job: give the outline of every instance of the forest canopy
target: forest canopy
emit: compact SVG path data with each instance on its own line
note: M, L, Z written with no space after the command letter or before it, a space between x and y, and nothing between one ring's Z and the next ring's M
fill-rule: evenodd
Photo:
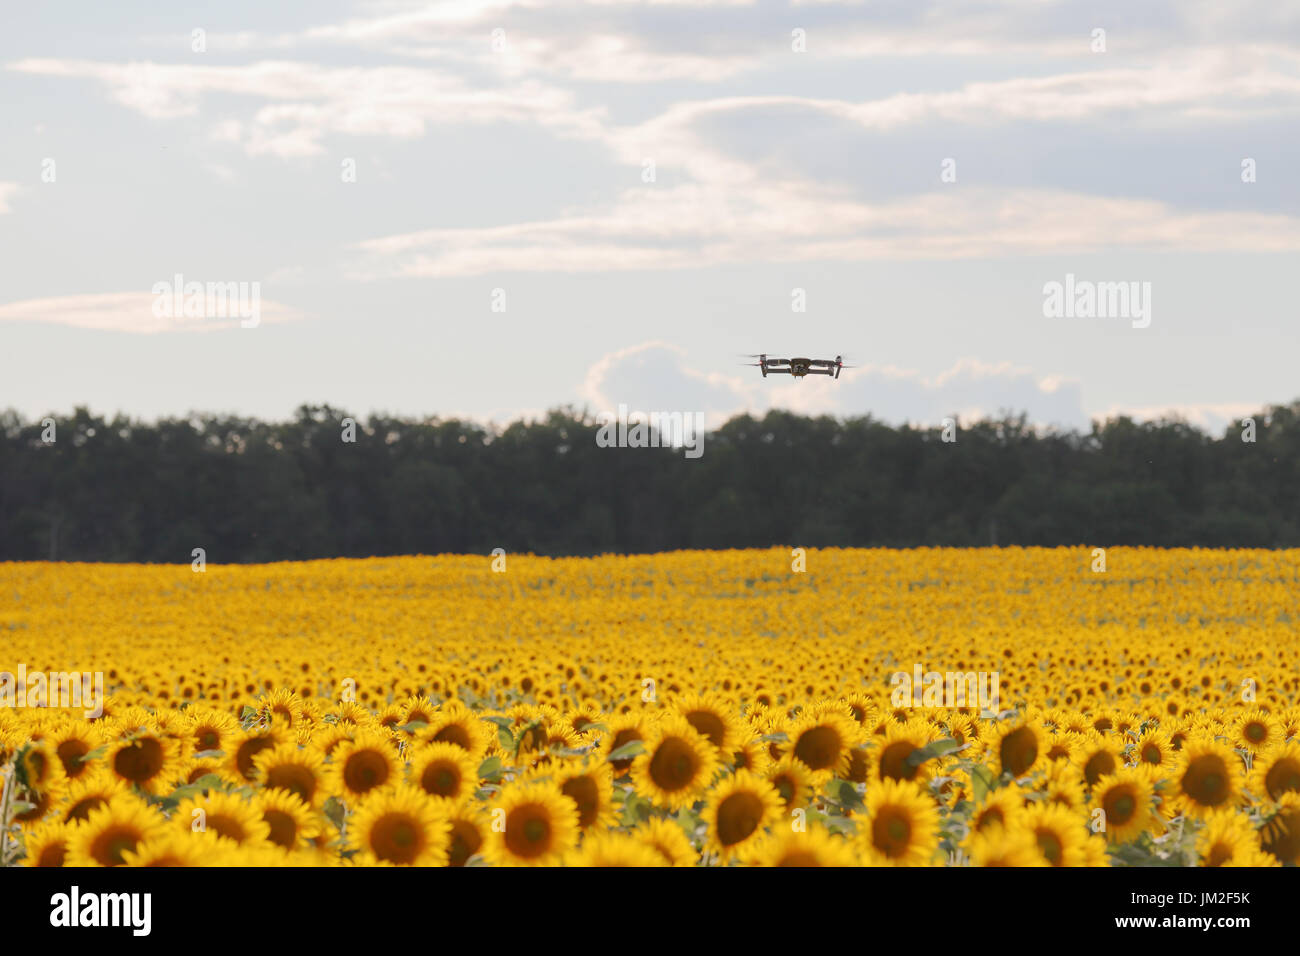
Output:
M1300 401L1254 414L1253 442L1234 424L1217 437L1177 420L1138 422L1122 417L1093 424L1089 433L1035 429L1023 415L959 424L952 442L939 429L888 425L871 417L806 417L779 411L733 418L706 436L701 458L687 458L680 449L600 447L597 418L576 408L553 409L544 420L493 427L470 421L373 416L355 420L354 441L345 441L347 412L326 406L302 406L290 422L198 414L146 423L118 416L108 420L81 407L49 428L10 411L0 414L0 559L188 563L196 546L214 563L404 554L520 552L555 555L650 552L688 548L1026 545L1300 547L1300 407Z

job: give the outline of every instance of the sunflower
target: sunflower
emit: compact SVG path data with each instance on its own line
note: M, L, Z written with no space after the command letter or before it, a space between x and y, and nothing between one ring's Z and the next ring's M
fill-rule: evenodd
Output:
M1263 850L1259 833L1251 824L1248 818L1231 810L1218 810L1206 815L1203 826L1197 835L1196 846L1198 865L1205 867L1238 867L1277 866L1277 861Z
M916 784L909 781L887 779L868 788L865 811L867 822L860 837L865 854L871 862L882 865L903 866L921 866L929 863L939 844L939 816L933 800Z
M267 838L270 842L286 850L295 850L318 835L321 828L317 812L290 790L276 788L260 790L253 795L252 802L268 829Z
M816 788L815 775L806 766L790 755L768 766L765 776L777 791L784 803L784 810L787 815L794 809L806 807L812 799Z
M90 773L84 774L70 784L62 795L56 809L60 820L70 824L85 822L91 811L108 803L115 797L128 795L129 789L123 781L105 769L101 768Z
M482 761L490 740L494 739L489 724L458 700L454 699L448 701L432 715L427 727L418 732L418 738L425 742L444 742L456 745L467 751L475 761Z
M554 771L554 779L564 794L572 800L578 812L578 826L583 831L606 826L614 821L612 768L606 763L595 763L585 764L570 761L560 764Z
M766 828L775 824L782 816L782 800L775 788L766 780L752 772L741 770L720 782L710 793L701 816L707 827L708 845L724 863L764 837Z
M1033 831L1017 826L1007 827L994 823L970 833L964 848L972 864L978 867L1042 867L1048 865L1039 849Z
M324 792L324 755L313 746L301 747L295 743L284 743L258 753L254 758L254 776L262 788L269 790L285 790L295 795L310 807L317 807L322 800Z
M1191 816L1202 817L1216 809L1226 809L1235 805L1241 797L1238 782L1242 772L1242 761L1231 748L1209 737L1197 736L1188 738L1179 753L1179 759L1172 777L1177 787L1170 805Z
M472 797L479 785L478 768L470 752L452 743L438 742L418 745L411 755L407 770L407 780L432 797L448 800L453 803L460 803Z
M1274 801L1280 799L1283 794L1290 792L1300 792L1300 741L1289 740L1274 743L1255 756L1250 775L1250 787L1253 792Z
M846 713L836 709L822 708L797 719L789 731L790 745L789 753L811 770L820 782L847 773L851 762L851 751L860 742L861 730Z
M1137 839L1141 834L1154 828L1159 822L1159 817L1151 810L1154 793L1148 772L1140 768L1122 768L1113 774L1101 778L1093 788L1092 795L1095 807L1104 811L1103 823L1106 839L1113 843L1125 843Z
M742 857L743 862L753 866L776 867L855 867L858 862L851 843L845 838L833 836L819 826L807 830L787 832L783 829L755 843Z
M632 830L632 836L659 853L669 866L680 867L692 866L697 862L699 855L683 828L673 819L653 817Z
M971 817L971 828L976 831L982 831L996 827L1009 828L1023 810L1024 800L1014 787L1004 787L989 792L986 796L984 802L975 809Z
M48 739L56 754L62 767L64 776L69 780L74 780L84 775L95 765L95 761L87 759L87 756L99 746L101 738L92 725L73 720L68 720L63 722L50 732Z
M929 778L931 764L915 762L908 760L930 743L930 732L925 726L915 721L903 723L892 723L886 729L873 756L873 765L870 775L871 781L899 780L923 782Z
M303 721L305 714L302 698L297 692L285 689L278 689L260 697L253 706L259 717L269 725L277 728L292 729Z
M171 784L180 765L180 745L177 740L148 731L138 731L123 739L117 740L110 744L106 757L106 766L124 783L137 786L150 793L157 794L164 790Z
M1046 802L1077 811L1082 810L1086 804L1085 781L1082 771L1075 764L1063 762L1050 764L1040 786Z
M1300 865L1300 794L1286 793L1277 802L1277 811L1271 817L1261 836L1261 847L1284 865Z
M578 834L578 815L572 800L567 797L552 783L537 781L508 787L499 794L492 807L492 826L489 839L483 849L484 855L496 865L551 865L559 863L576 843ZM700 744L707 747L707 742L700 738ZM692 735L699 736L686 725Z
M164 831L167 825L160 812L132 796L117 796L104 805L91 810L84 823L72 828L69 835L68 852L65 865L81 867L110 867L124 864L123 854L151 837Z
M724 699L712 694L692 694L682 697L676 704L675 710L717 749L720 755L731 754L740 744L741 730L739 721L733 711L733 706Z
M733 752L730 764L731 768L737 770L743 769L762 774L771 761L768 751L760 739L754 738L742 744Z
M470 805L450 805L446 808L450 825L448 840L448 866L457 867L465 866L469 859L479 853L486 840L488 828L482 811Z
M213 791L206 794L181 800L171 819L183 832L200 832L209 831L237 845L246 846L267 843L270 835L269 827L255 803L235 793Z
M629 757L610 761L610 754L631 743L644 740L646 720L641 714L629 713L608 718L606 722L608 730L603 738L598 752L602 758L610 762L615 778L621 779L629 773L635 758Z
M1232 724L1228 734L1234 744L1252 752L1258 752L1285 739L1281 723L1259 708L1251 708L1241 715Z
M430 797L418 788L403 783L374 794L365 799L349 823L349 839L359 848L361 860L370 865L442 866L447 863L451 824L443 809L443 803Z
M1082 735L1078 741L1076 752L1076 762L1083 775L1086 786L1090 788L1102 777L1112 774L1124 765L1123 751L1125 746L1121 739L1113 735L1106 735L1094 729Z
M223 711L205 707L189 708L185 714L187 725L185 738L191 751L196 754L206 753L212 751L228 752L240 732L240 725L231 715Z
M1023 719L1010 725L1000 736L997 747L1001 773L1009 773L1011 777L1018 778L1030 772L1044 750L1044 742L1040 731L1033 722L1027 719Z
M1153 727L1141 734L1136 742L1134 756L1139 764L1153 768L1166 770L1173 764L1175 751L1171 733L1158 727Z
M241 779L250 783L254 782L257 774L255 759L262 752L290 742L289 735L284 731L273 728L246 733L241 731L230 739L227 761L231 771L238 774Z
M668 865L661 855L649 846L627 834L616 832L592 833L583 839L581 847L566 856L565 865L579 867L660 867Z
M134 849L122 852L123 865L130 867L203 867L240 865L241 861L234 846L211 831L186 833L169 831L156 834L137 844Z
M396 781L400 773L398 759L390 737L373 730L360 730L352 740L341 743L336 750L329 768L327 789L333 794L355 801Z
M25 852L23 865L30 867L61 867L65 865L68 855L69 841L74 829L62 820L50 819L37 824L22 832Z
M1041 858L1047 865L1057 867L1077 867L1087 864L1088 834L1082 817L1064 806L1051 803L1038 803L1028 807L1012 832L1021 828L1032 836Z
M636 758L632 772L638 791L670 809L679 809L693 803L696 796L711 780L717 766L716 748L681 715L667 714L648 730L645 742L645 752Z

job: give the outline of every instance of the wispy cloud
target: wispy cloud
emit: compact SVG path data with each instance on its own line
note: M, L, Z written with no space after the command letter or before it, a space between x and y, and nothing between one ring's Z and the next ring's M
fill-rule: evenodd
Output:
M241 318L210 317L160 316L154 311L155 295L147 292L117 292L32 299L0 305L0 321L45 323L102 331L148 334L168 332L211 332L241 327ZM260 324L273 324L305 318L305 314L294 308L262 298L260 302Z

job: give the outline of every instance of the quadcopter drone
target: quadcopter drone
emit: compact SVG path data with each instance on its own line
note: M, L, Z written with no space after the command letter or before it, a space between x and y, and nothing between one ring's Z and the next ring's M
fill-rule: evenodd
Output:
M842 361L842 356L837 356L835 360L829 360L802 358L769 358L763 353L747 357L758 358L759 362L750 364L761 369L764 377L770 374L788 374L796 378L802 378L808 375L827 375L838 379L841 370L846 367Z

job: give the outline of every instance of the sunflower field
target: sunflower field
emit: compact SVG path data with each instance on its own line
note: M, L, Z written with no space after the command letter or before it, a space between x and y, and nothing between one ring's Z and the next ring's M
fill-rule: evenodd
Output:
M7 866L287 865L858 866L1280 866L1300 860L1300 551L1108 549L1101 568L1091 548L894 550L708 551L586 558L439 556L228 566L0 563L0 861ZM997 706L899 698L896 675L915 671L997 674ZM100 674L105 694L93 710L32 692L35 674Z

